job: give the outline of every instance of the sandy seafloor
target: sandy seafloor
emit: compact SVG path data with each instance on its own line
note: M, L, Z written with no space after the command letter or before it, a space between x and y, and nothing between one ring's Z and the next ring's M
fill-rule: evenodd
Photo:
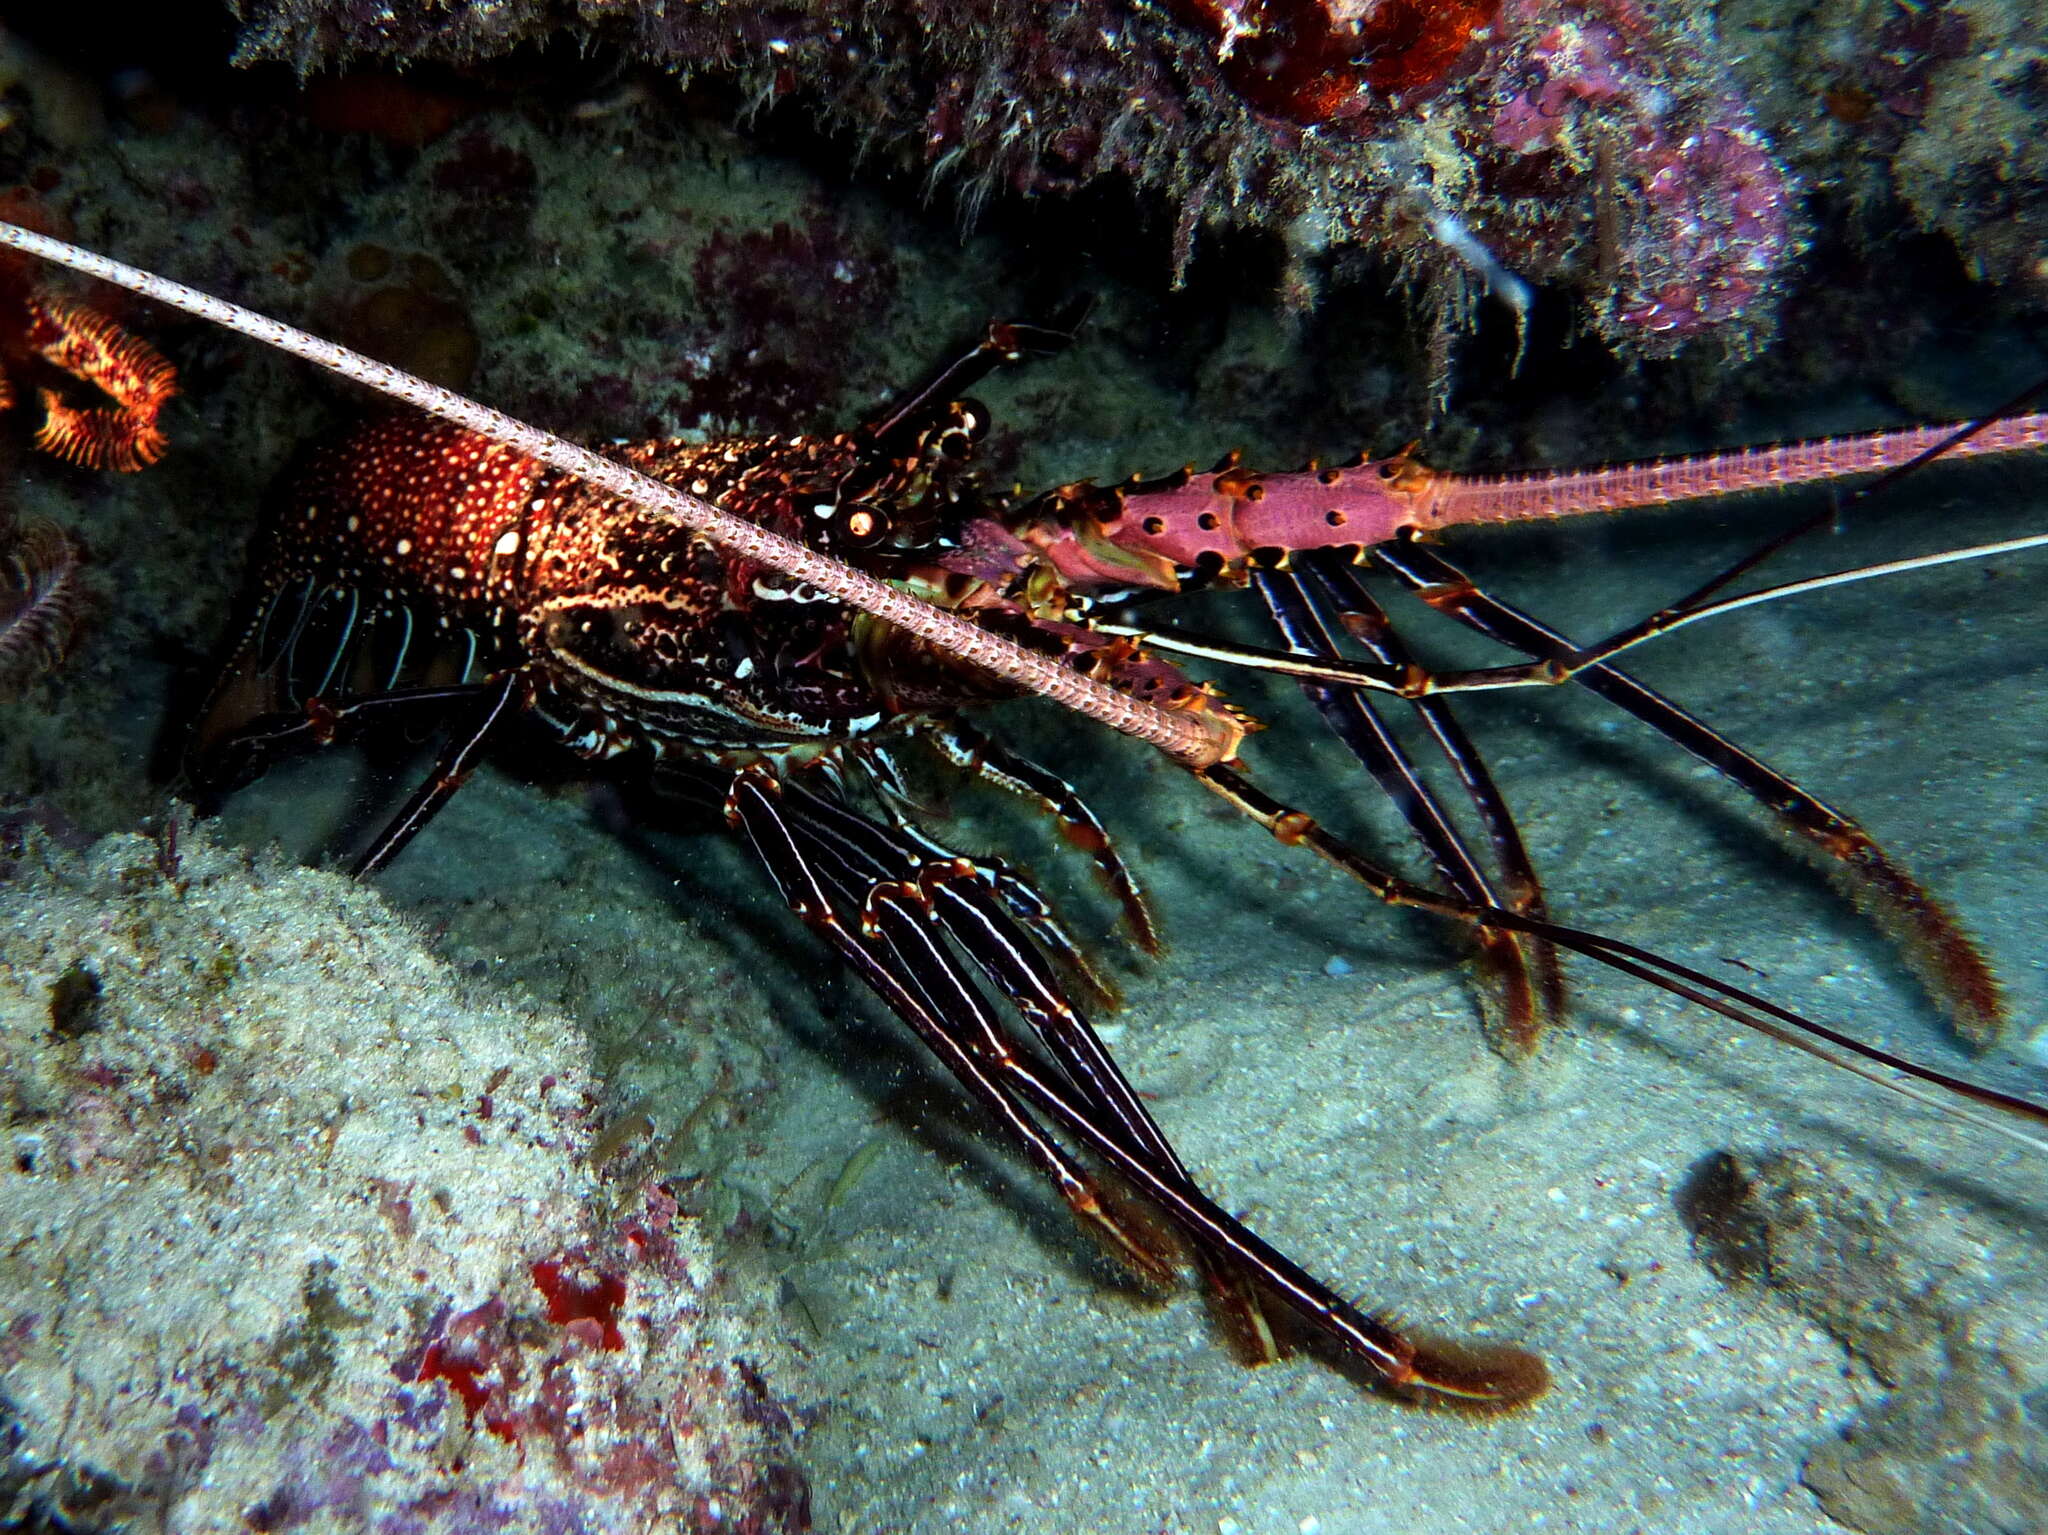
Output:
M1404 1410L1309 1358L1248 1374L1227 1358L1193 1294L1157 1306L1130 1295L881 1015L774 906L741 851L713 835L621 845L586 799L484 773L380 885L477 979L562 1007L592 1030L623 1134L622 1165L669 1173L722 1232L721 1260L775 1294L805 1373L779 1386L813 1418L801 1447L823 1530L1347 1535L1364 1531L1813 1532L1834 1528L1801 1471L1891 1388L1815 1319L1830 1303L1725 1283L1696 1256L1673 1194L1710 1153L1800 1150L1877 1208L1895 1293L1868 1301L1990 1355L2003 1396L1944 1463L1967 1482L1974 1456L2043 1459L2048 1198L2042 1157L1921 1111L1642 987L1575 964L1572 1023L1523 1063L1489 1050L1457 951L1231 816L1165 763L1077 725L1021 711L1015 737L1083 787L1152 891L1171 948L1157 964L1127 963L1086 873L1036 818L962 793L952 839L1029 865L1121 977L1128 1003L1105 1033L1195 1172L1260 1231L1339 1286L1420 1326L1518 1343L1550 1361L1556 1389L1529 1412L1492 1422ZM2048 1094L2048 977L2037 938L2048 897L2042 558L2036 554L1861 586L1737 616L1659 643L1636 670L1847 811L1953 903L2008 982L2016 1025L2005 1049L1967 1063L1888 944L1736 795L1592 699L1519 695L1470 710L1564 920L1643 944L1925 1058ZM273 467L304 403L267 404L229 344L179 331L194 409L173 419L174 461L116 489L37 466L24 502L86 530L116 603L163 594L246 536L249 506L216 513ZM1784 500L1719 514L1459 541L1455 554L1574 633L1635 616L1796 511ZM15 769L87 832L127 827L162 801L142 768L169 675L159 656L129 665L99 642L76 658L80 682L14 707ZM2039 464L1936 471L1800 557L1809 570L2037 528L2048 489ZM2028 362L1989 344L1876 389L1730 409L1719 431L1766 438L1895 422L1904 399L1960 414ZM1336 747L1275 694L1278 724L1246 753L1254 770L1383 848L1391 835ZM282 772L232 803L221 834L311 854L345 802L340 761ZM1041 460L1040 478L1219 452L1242 425L1190 420L1185 399L1130 396L1122 409L1146 428ZM146 185L154 159L219 151L196 127L190 144L76 148L87 227L108 164ZM983 392L1000 413L1008 387L1084 396L1117 384L1084 350ZM180 643L203 644L220 600L181 592L162 607ZM1970 1529L1953 1486L1925 1518L1870 1529ZM934 274L955 315L979 257ZM174 258L181 233L150 226L138 254Z

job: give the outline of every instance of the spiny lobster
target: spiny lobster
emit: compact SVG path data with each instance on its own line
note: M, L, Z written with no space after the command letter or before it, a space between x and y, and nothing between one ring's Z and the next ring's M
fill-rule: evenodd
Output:
M1408 456L1286 477L1222 471L1108 490L1070 485L1014 508L980 489L967 461L983 415L955 394L991 365L1053 338L1007 325L896 409L838 436L626 444L595 458L268 321L74 249L0 226L0 239L215 318L456 418L378 420L319 452L284 492L224 678L195 734L194 777L207 789L233 788L282 754L422 716L450 727L434 771L356 864L379 869L446 803L488 747L524 717L589 762L641 775L661 801L712 810L749 841L786 900L920 1037L1118 1260L1162 1288L1190 1251L1232 1342L1252 1362L1280 1352L1272 1307L1404 1396L1483 1410L1516 1408L1547 1389L1545 1366L1519 1348L1421 1341L1348 1301L1251 1232L1200 1189L1087 1023L1081 1000L1102 988L1041 897L1005 866L952 853L913 824L892 752L920 735L971 771L1035 796L1096 859L1143 945L1156 942L1142 897L1100 822L1064 782L960 721L960 709L1035 688L1042 673L1108 693L1099 711L1172 749L1201 782L1285 843L1310 847L1384 899L1470 926L1509 995L1510 1038L1526 1044L1562 1003L1555 950L1572 950L1871 1075L1856 1057L2039 1123L2048 1109L1904 1062L1646 949L1551 922L1513 824L1439 695L1464 688L1577 679L1705 758L1846 864L1888 907L1971 1035L1988 1039L2003 1019L1992 972L1945 912L1853 823L1611 666L1620 649L1712 610L1710 589L1608 642L1582 649L1479 591L1414 537L1442 522L1542 501L1538 481L1464 482L1433 477ZM1152 642L1301 674L1342 734L1401 803L1443 877L1441 890L1390 874L1232 766L1248 721L1145 649ZM1102 625L1081 587L1172 586L1197 573L1258 584L1293 654L1268 654ZM1361 547L1434 606L1533 654L1530 666L1435 676L1413 662L1329 546ZM1463 775L1496 846L1503 898L1401 757L1376 736L1364 694L1373 688L1416 701ZM2048 441L2048 420L2033 416L1941 442L1909 434L1746 456L1740 471L1764 483L1883 468L1939 447L2007 450ZM1693 494L1722 465L1639 466L1551 484L1580 507ZM1342 658L1321 617L1330 603L1370 659ZM1163 1232L1122 1191L1171 1223Z

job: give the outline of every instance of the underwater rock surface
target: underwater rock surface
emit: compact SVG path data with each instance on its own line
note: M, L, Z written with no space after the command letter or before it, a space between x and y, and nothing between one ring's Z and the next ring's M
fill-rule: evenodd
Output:
M1767 1289L1835 1336L1893 1392L1869 1405L1808 1457L1802 1477L1834 1519L1871 1535L1959 1535L2036 1530L2048 1499L2048 1357L2040 1330L2048 1299L2038 1268L1985 1222L1968 1236L1925 1218L1929 1196L1880 1185L1833 1160L1790 1148L1757 1153L1721 1151L1701 1160L1677 1199L1704 1262L1734 1285Z
M1103 182L1127 184L1172 233L1175 277L1183 276L1203 228L1274 232L1289 252L1284 284L1302 303L1312 298L1324 254L1350 250L1388 264L1447 328L1464 328L1478 295L1490 291L1523 308L1530 281L1572 288L1597 334L1625 354L1665 356L1693 337L1716 335L1742 354L1770 335L1787 272L1802 248L1795 186L1732 75L1739 53L1724 47L1705 8L1651 0L1378 0L1185 0L1158 6L1108 0L846 3L815 0L768 9L736 4L401 3L368 9L320 0L248 0L239 59L287 62L303 73L354 63L474 62L552 40L611 47L662 71L735 80L747 108L798 100L901 166L965 188L970 209L992 196L1066 196Z
M809 1493L790 1459L794 1425L762 1379L773 1352L742 1323L698 1232L660 1185L607 1189L589 1167L595 1097L586 1045L565 1020L472 998L372 890L187 838L180 850L136 835L109 837L82 855L30 844L0 887L0 1092L8 1126L0 1205L0 1515L9 1528L402 1532L806 1529Z

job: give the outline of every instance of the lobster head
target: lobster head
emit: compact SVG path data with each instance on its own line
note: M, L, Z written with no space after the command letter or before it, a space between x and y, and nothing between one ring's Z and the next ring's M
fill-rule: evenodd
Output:
M575 700L603 726L602 739L616 739L618 722L630 721L633 737L706 749L772 748L806 740L847 738L874 729L892 712L865 679L850 647L850 614L841 603L768 572L742 572L701 540L694 540L687 569L674 569L651 582L626 569L607 570L577 592L547 598L530 616L529 642L555 695Z

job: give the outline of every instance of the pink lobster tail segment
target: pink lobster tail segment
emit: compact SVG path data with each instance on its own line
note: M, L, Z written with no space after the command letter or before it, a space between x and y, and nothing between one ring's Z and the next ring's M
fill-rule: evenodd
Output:
M237 305L65 242L0 221L0 244L84 273L252 338L495 441L699 531L735 554L754 559L914 634L985 670L1156 747L1188 766L1197 769L1232 759L1244 730L1222 711L1168 710L1131 697L826 556L658 481L425 380Z
M1495 478L1437 476L1429 513L1417 526L1428 529L1551 518L1646 507L1764 489L1805 485L1894 469L1951 439L1960 428L1952 425L1921 428L1557 474L1536 473ZM1993 421L1946 453L1954 459L2048 447L2048 414L2029 414Z

